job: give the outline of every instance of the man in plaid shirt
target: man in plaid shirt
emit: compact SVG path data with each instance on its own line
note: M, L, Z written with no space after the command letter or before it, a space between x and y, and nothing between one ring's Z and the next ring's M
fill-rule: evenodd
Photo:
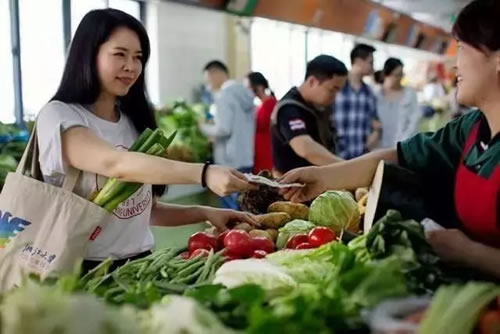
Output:
M351 53L351 58L352 68L346 84L337 96L332 115L332 126L337 129L337 155L344 159L351 159L364 154L376 146L380 138L381 125L378 119L376 98L370 87L363 82L363 77L373 74L373 54L376 50L371 46L363 44L357 44Z

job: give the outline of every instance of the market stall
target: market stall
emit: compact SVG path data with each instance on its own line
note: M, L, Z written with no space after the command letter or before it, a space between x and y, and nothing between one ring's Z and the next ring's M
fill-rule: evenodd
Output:
M108 270L113 262L110 258L82 277L77 264L74 272L41 281L34 275L27 277L20 287L4 293L1 300L1 333L54 333L61 330L70 333L343 333L469 333L476 327L479 333L498 333L500 314L498 300L500 288L487 278L450 267L436 256L426 239L424 226L415 220L404 218L399 211L389 210L368 230L362 230L367 201L374 200L374 190L359 189L354 193L343 191L331 191L318 196L309 206L284 201L278 193L279 185L269 175L266 180L256 178L261 190L244 193L240 200L245 209L255 213L260 226L256 228L244 223L236 224L222 234L211 228L195 233L177 247L161 248L145 258L131 261L113 271ZM119 183L111 182L107 189L119 188ZM79 320L81 314L85 314L85 320Z

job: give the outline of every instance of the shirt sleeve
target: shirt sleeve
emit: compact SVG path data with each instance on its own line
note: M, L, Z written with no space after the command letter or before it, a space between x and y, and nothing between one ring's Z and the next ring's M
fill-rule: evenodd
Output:
M309 135L309 132L307 128L306 121L298 108L293 106L283 106L279 112L278 117L279 128L280 132L283 136L287 142L298 136L305 135Z
M431 176L438 177L442 176L447 179L454 178L456 169L459 163L465 142L472 127L479 119L480 115L480 111L473 111L449 123L443 128L434 133L420 133L398 144L398 152L399 164L424 176Z
M39 157L40 167L43 175L49 177L56 175L65 175L65 165L62 156L62 145L61 134L68 129L79 126L88 127L88 124L82 116L76 111L74 106L58 101L53 101L45 105L39 113L36 123L38 145L40 154Z

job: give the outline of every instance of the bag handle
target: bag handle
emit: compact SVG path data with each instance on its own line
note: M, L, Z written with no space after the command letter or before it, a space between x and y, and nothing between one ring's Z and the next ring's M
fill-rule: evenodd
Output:
M26 175L38 180L42 180L42 174L40 169L39 158L39 152L37 134L36 130L37 126L36 121L35 123L26 148L16 169L16 173ZM62 188L68 191L73 192L81 172L81 171L73 167L68 165L66 175L63 182ZM29 170L29 173L26 172Z

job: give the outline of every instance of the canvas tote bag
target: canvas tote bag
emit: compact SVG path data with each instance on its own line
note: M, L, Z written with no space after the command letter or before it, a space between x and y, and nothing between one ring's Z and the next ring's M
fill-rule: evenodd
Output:
M109 213L93 203L72 193L81 172L69 166L62 188L45 183L42 180L38 158L38 146L35 126L27 147L15 172L7 175L4 187L0 195L0 292L11 288L19 284L28 273L38 274L43 279L63 273L72 271L76 260L83 256L87 246L103 227Z

